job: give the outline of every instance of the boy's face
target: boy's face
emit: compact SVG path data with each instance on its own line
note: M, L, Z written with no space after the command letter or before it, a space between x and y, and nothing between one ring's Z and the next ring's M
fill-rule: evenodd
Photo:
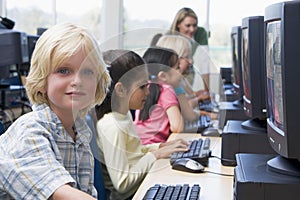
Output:
M96 70L93 64L86 59L86 56L81 49L79 52L72 56L63 63L52 73L48 76L46 90L49 101L50 106L59 117L59 113L71 114L76 114L80 110L90 105L94 102L95 94L97 86L97 75Z

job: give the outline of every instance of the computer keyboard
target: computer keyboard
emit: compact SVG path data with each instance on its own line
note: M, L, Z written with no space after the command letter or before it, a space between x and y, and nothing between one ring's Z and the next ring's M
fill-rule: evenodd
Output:
M185 123L185 132L195 132L200 133L205 129L211 126L211 119L209 115L200 115L199 119L197 120L199 121L191 121L193 122L187 121Z
M201 187L197 184L191 185L187 184L171 185L165 185L155 184L155 185L149 188L144 196L143 200L199 200Z
M209 127L210 127L211 123L210 124L211 120L211 117L208 115L200 115L198 122L198 131L196 132L201 132L205 129Z
M189 146L189 151L183 152L175 152L171 155L170 160L171 166L177 159L182 158L190 158L197 161L204 166L208 166L208 160L211 154L210 145L210 138L203 138L205 139L200 138L192 141Z
M217 103L215 101L211 100L206 100L200 103L199 104L199 109L202 110L209 112L213 112L217 113L219 111L218 108L219 107Z

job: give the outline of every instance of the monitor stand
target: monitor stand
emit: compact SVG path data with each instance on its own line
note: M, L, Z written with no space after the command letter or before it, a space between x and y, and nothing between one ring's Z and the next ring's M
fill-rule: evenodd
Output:
M234 170L235 177L234 178L234 199L253 200L264 200L268 199L273 200L294 199L298 199L300 192L300 177L282 174L269 169L267 162L277 156L276 155L264 154L236 154L237 165Z
M243 128L242 123L245 121L237 120L228 120L226 125L223 129L222 134L221 159L222 165L229 166L236 166L235 153L247 153L268 154L276 154L269 143L266 130L263 131L251 130Z
M278 173L294 176L298 176L300 179L300 161L296 159L288 159L281 156L277 156L267 162L269 169Z
M243 122L242 125L243 128L249 130L264 132L267 132L267 124L266 120L261 120L257 118L253 119L250 119Z

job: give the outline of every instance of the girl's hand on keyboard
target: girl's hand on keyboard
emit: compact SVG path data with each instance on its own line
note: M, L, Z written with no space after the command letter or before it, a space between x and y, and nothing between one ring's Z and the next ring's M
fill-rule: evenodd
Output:
M218 118L218 114L213 112L209 112L201 110L200 111L200 115L206 115L210 116L211 120L217 120Z
M182 139L177 139L169 142L163 143L161 143L159 149L152 151L152 152L155 156L157 159L164 158L169 158L173 152L183 151L187 151L189 150L189 146L188 142Z

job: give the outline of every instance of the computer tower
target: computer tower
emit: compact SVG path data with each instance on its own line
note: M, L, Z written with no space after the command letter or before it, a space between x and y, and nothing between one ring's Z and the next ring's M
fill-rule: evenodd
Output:
M234 170L234 187L233 191L235 200L279 200L288 199L286 200L298 199L300 194L300 177L281 174L268 170L267 161L275 156L274 155L266 154L237 154L236 157L237 165Z
M238 153L247 153L268 154L275 154L275 151L272 149L267 137L267 132L250 130L243 128L242 125L243 121L237 120L228 120L222 132L221 160L222 164L226 166L235 166L236 162L235 155Z
M248 115L247 117L244 110L240 106L236 106L233 101L231 102L225 101L219 103L219 113L218 117L219 127L221 129L223 129L226 124L228 120L245 120L249 119Z

